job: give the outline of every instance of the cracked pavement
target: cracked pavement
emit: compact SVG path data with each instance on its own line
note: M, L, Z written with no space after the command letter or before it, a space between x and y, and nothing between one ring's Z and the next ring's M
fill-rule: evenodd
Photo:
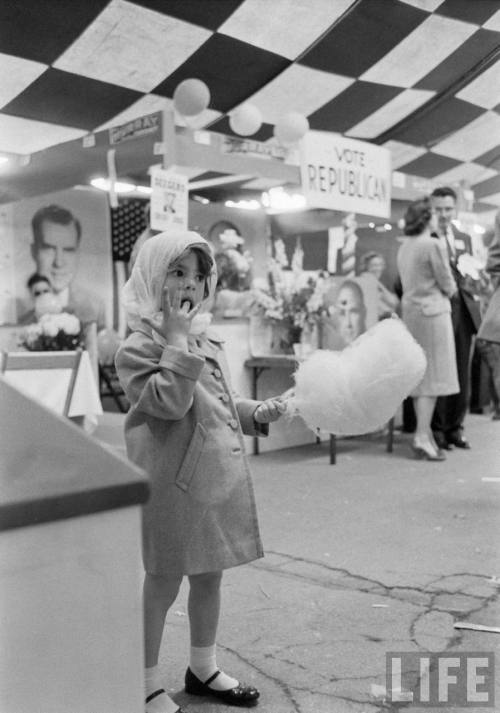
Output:
M484 482L482 477L500 477L500 424L482 415L470 415L466 424L472 450L450 452L444 464L411 460L409 449L410 435L396 433L393 454L387 454L382 436L339 440L337 465L329 466L327 442L250 456L265 554L264 558L224 573L223 599L218 641L218 662L221 669L261 689L258 711L273 713L376 713L401 711L446 711L454 708L419 707L415 704L390 703L385 694L385 657L387 652L496 652L496 708L468 707L476 713L500 710L500 635L453 628L458 620L499 627L500 546L500 483ZM189 713L226 713L232 708L183 693L182 684L190 642L186 612L187 587L185 583L169 615L159 663L171 696Z

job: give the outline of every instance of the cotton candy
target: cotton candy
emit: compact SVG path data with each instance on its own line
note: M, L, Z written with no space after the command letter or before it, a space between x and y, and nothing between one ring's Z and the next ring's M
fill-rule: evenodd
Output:
M396 318L383 320L363 334L342 351L317 350L299 366L295 374L295 387L287 405L288 414L299 414L309 427L338 435L358 435L371 432L380 428L391 418L402 401L409 395L422 379L426 368L426 358L423 350L409 332L401 320Z

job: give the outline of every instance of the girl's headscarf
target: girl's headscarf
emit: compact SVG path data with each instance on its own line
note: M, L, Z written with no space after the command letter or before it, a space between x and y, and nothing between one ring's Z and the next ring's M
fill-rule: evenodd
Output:
M214 292L217 281L215 263L210 245L202 236L193 231L164 232L147 239L138 252L131 274L122 291L122 301L126 314L127 323L132 330L144 329L143 317L149 317L161 324L162 316L161 304L163 287L169 267L189 248L199 248L212 258L213 268L207 279L208 295L203 302L208 303ZM211 320L211 315L206 313L197 313L191 323L190 334L199 334L205 331ZM154 341L165 342L153 329Z

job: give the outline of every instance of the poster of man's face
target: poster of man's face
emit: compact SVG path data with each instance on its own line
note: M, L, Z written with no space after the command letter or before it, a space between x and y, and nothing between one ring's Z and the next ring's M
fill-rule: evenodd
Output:
M23 323L33 308L34 291L27 286L30 279L37 275L44 276L48 281L52 292L59 297L63 306L84 301L87 309L89 304L95 304L99 314L105 313L105 322L111 326L112 312L112 266L109 210L105 194L83 189L71 189L10 204L10 230L14 261L14 283L15 321Z
M38 209L32 219L33 242L31 244L31 253L38 273L48 277L54 291L58 293L69 287L77 271L81 234L81 226L79 220L67 209L56 204L52 204Z
M375 288L356 277L342 277L334 276L329 278L329 285L325 293L324 300L328 315L323 319L322 332L322 348L338 350L345 348L377 321L376 301L377 297Z

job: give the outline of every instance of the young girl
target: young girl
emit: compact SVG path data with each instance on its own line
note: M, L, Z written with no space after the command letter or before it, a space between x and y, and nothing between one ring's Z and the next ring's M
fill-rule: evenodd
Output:
M151 495L143 514L143 551L146 574L144 583L146 682L146 713L177 713L181 710L163 690L157 665L166 614L176 598L183 576L189 576L188 610L191 642L190 660L185 679L186 692L197 695L209 695L233 705L255 706L260 693L253 687L243 685L217 668L215 644L219 613L222 570L263 556L251 478L244 450L243 432L249 435L268 435L268 423L277 420L286 407L277 399L260 402L233 397L221 340L208 328L208 320L199 310L214 292L216 281L215 268L209 244L195 232L162 233L148 239L139 251L132 273L122 292L128 323L132 332L116 354L116 368L131 407L126 419L125 434L129 459L146 470L151 479Z

